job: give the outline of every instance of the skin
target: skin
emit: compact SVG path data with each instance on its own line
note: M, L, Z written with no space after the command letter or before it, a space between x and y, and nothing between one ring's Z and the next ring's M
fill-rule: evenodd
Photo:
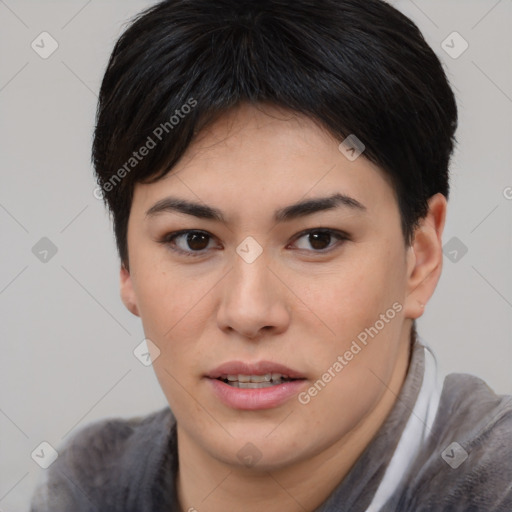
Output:
M145 334L161 351L152 366L178 423L179 473L176 482L181 509L213 512L231 510L278 512L312 510L320 505L342 480L383 423L394 404L408 370L411 322L421 315L438 282L442 267L442 235L446 212L446 198L439 193L430 199L428 215L422 220L411 246L406 246L400 226L400 216L394 191L385 173L363 156L351 162L338 150L339 142L307 117L268 106L257 108L245 104L226 114L197 137L184 156L166 177L150 185L136 184L128 226L129 271L121 267L121 296L127 308L142 319ZM364 329L370 327L397 301L403 309L305 406L294 397L279 407L255 411L232 410L214 396L203 375L226 361L277 361L306 375L305 391L327 371ZM343 207L276 224L272 218L274 211L303 199L329 196L337 192L348 195L366 206L365 212ZM148 208L170 195L219 208L227 219L225 223L169 211L147 217ZM184 236L173 243L184 251L202 253L198 258L181 255L159 241L168 234L182 229L201 230L211 235L192 247ZM264 251L253 263L247 263L235 250L248 235L254 238ZM350 239L341 242L333 235L316 242L302 230L322 228L345 231ZM248 469L236 455L250 441L262 458Z

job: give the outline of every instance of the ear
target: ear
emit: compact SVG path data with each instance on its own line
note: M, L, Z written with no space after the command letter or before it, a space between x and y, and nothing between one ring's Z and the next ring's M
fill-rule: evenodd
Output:
M133 314L137 316L140 316L137 305L136 296L133 287L133 285L130 273L122 263L120 271L120 294L123 302L127 309Z
M428 202L429 209L427 214L416 229L411 247L409 247L407 257L408 266L407 285L407 292L404 309L406 318L415 319L422 316L426 304L434 292L440 277L443 263L442 236L446 217L447 201L445 196L439 193L431 197Z

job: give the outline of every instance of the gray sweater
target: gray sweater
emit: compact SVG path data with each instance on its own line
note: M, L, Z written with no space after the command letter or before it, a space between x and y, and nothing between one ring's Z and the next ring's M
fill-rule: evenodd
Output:
M498 396L481 380L468 374L449 374L435 393L428 385L429 352L418 339L412 348L409 369L404 384L392 410L376 435L350 471L321 506L312 512L337 512L454 511L512 512L512 396ZM58 451L60 456L45 472L45 477L32 497L31 512L162 512L179 511L174 484L178 461L175 419L169 407L146 416L128 419L111 419L94 422L79 430Z

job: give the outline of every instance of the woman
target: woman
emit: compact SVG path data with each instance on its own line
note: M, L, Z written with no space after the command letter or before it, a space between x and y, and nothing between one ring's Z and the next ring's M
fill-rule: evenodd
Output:
M141 14L117 41L101 86L93 150L98 189L112 213L121 266L120 277L122 302L143 322L147 351L169 406L144 418L104 420L81 429L64 447L33 499L32 511L226 511L368 511L511 510L511 399L497 395L478 378L467 375L438 376L433 355L416 333L415 323L434 291L442 270L442 238L449 192L448 170L458 118L455 100L440 62L412 22L384 1L329 0L311 1L172 0L159 3Z

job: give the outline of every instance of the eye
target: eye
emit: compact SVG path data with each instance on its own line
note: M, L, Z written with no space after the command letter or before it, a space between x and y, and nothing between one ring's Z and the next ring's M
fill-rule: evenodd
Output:
M208 247L208 243L212 236L206 232L197 230L184 230L177 232L171 233L165 236L160 242L168 246L171 250L187 256L195 257L203 255Z
M309 250L308 245L314 249L314 252L321 253L328 252L333 246L329 244L335 239L339 240L334 246L339 245L344 241L349 240L349 236L345 233L329 229L321 229L317 228L315 229L306 231L298 235L297 240L305 239L306 242L303 247L299 247L299 249Z
M204 255L208 250L212 235L204 231L196 230L183 230L166 234L159 242L167 246L173 251L186 256L197 257ZM306 244L313 248L313 252L320 253L329 252L331 247L342 244L342 242L350 239L348 234L336 230L319 228L315 228L299 233L294 240L306 239ZM309 247L299 247L300 250L305 250L310 251ZM339 242L333 245L333 239Z

